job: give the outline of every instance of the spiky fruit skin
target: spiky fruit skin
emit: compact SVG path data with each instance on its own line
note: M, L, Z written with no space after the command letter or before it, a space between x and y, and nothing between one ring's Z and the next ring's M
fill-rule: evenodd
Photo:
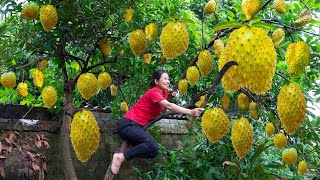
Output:
M99 74L98 77L98 81L101 88L104 89L108 88L112 83L112 79L109 73L107 72L103 72Z
M156 24L155 23L152 23L148 24L145 28L145 33L147 37L149 40L149 41L154 42L156 39L158 35L158 29Z
M282 158L283 162L287 163L288 164L294 165L296 163L298 155L297 150L294 148L287 148L289 149L285 149L282 153Z
M26 97L28 94L28 85L25 83L21 83L23 82L19 83L16 90L18 94L19 95L23 97Z
M267 92L271 87L275 71L277 55L274 46L270 37L268 36L266 31L260 28L256 27L250 27L244 26L236 30L231 33L228 41L226 47L222 52L220 56L219 65L219 72L224 65L228 62L232 60L238 63L238 66L232 66L222 78L222 84L225 90L232 92L236 91L243 87L256 94L263 94Z
M100 138L100 134L98 124L92 112L91 112L87 110L83 110L79 111L75 114L71 123L70 136L71 142L76 154L77 158L82 162L86 162L97 149L99 145Z
M212 71L213 67L213 61L210 51L206 50L204 50L200 52L198 59L198 65L201 73L203 77L209 76L207 75Z
M205 6L204 11L206 14L210 14L214 12L216 8L216 4L215 0L210 0Z
M143 55L143 60L144 64L150 64L152 59L152 57L151 53L148 53Z
M289 84L282 87L278 96L277 109L281 122L284 128L285 132L291 135L295 133L295 132L305 120L306 110L306 102L305 97L301 90L300 86L293 83L289 83Z
M225 113L221 108L212 108L207 110L206 110L203 116L202 117L201 126L207 137L209 141L213 142L217 142L218 141L222 138L228 133L230 124L229 121L228 117Z
M246 16L247 18L247 20L251 20L261 9L263 4L262 0L243 0L242 3L242 10Z
M301 14L300 12L299 19L295 21L294 22L295 25L300 27L304 26L309 23L312 19L312 13L309 11L303 11Z
M299 75L309 63L311 58L309 45L304 42L296 42L298 43L293 43L288 46L285 56L285 59L288 66L289 75L295 77Z
M56 25L58 20L58 16L55 7L52 5L44 5L40 10L40 20L44 30L47 32L51 31L52 28Z
M298 170L300 174L300 175L304 175L307 171L307 165L306 161L303 160L299 162L298 166Z
M259 111L258 106L256 102L250 102L249 105L249 113L252 118L256 120L260 119L259 118Z
M26 3L23 7L21 15L22 18L28 20L32 20L36 19L38 15L39 7L36 3L32 2L27 2L29 3Z
M202 95L199 100L199 101L195 103L195 106L199 108L204 101L204 107L207 103L205 100L206 95Z
M38 69L43 72L46 68L47 64L48 66L48 61L45 59L39 62L38 63Z
M162 64L166 64L167 60L163 55L161 58L161 62L160 63Z
M117 94L117 86L113 84L110 86L111 94L111 96L116 96Z
M190 66L187 70L186 76L188 81L191 86L192 86L199 80L199 76L200 76L199 72L196 66Z
M42 99L44 103L47 108L50 108L56 103L57 99L57 93L53 86L48 86L44 88L42 92Z
M273 5L273 7L277 13L282 14L286 13L286 8L285 10L286 4L284 0L274 0Z
M270 137L274 134L275 128L272 122L268 122L265 127L265 130L268 137Z
M247 119L242 117L242 118L235 120L233 126L232 125L231 137L232 143L237 155L239 159L242 159L250 149L253 143L253 133L252 128L248 120Z
M286 136L282 133L277 133L276 135L275 133L273 140L274 144L276 147L276 148L280 150L281 149L287 145L287 140Z
M33 80L35 87L40 88L42 88L44 80L44 76L42 72L43 71L38 70L40 69L35 69L34 73L33 74Z
M188 88L188 84L186 80L184 79L183 79L179 81L178 86L179 91L181 94L185 94L186 93Z
M238 108L241 110L248 110L250 101L251 101L250 98L243 93L240 93L238 96L237 102L238 104Z
M227 110L229 109L230 103L230 94L228 93L224 93L224 94L221 99L221 101L222 109L226 111Z
M183 23L179 22L169 22L163 29L160 36L160 44L164 57L168 59L172 59L180 55L185 53L188 47L189 43L189 39L188 32L186 27Z
M109 56L111 53L111 41L108 39L104 38L102 39L101 39L99 43L100 49L104 56Z
M272 36L272 40L274 44L274 47L278 49L280 47L280 43L284 37L285 35L285 33L282 28L278 28L273 32Z
M8 73L3 73L1 76L1 83L4 87L9 88L14 88L16 85L16 76L14 72L6 72Z
M99 89L99 83L97 79L94 74L90 73L83 73L85 74L81 74L77 82L77 87L82 97L87 100L89 99L97 93Z
M133 9L131 8L127 8L126 10L125 8L124 15L124 21L127 23L131 21L133 16Z
M138 29L136 30L131 32L130 34L129 41L130 47L134 55L137 56L141 54L146 48L147 44L147 41L145 33L142 30Z
M222 51L224 48L224 42L223 44L222 40L218 39L214 41L214 46L213 44L214 48L214 53L216 57L220 58L220 55Z
M120 107L123 112L127 112L129 109L127 104L124 100L122 103L121 101Z

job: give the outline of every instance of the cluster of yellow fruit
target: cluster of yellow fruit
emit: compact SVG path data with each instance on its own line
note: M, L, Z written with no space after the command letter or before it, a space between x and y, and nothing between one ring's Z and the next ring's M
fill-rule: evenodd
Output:
M306 102L304 94L302 92L301 88L297 85L293 83L289 83L289 84L282 87L278 96L277 105L277 110L282 124L286 133L290 134L294 134L295 132L300 126L303 122L305 118L306 112Z
M227 62L232 61L238 62L238 66L232 66L222 78L222 84L225 90L233 92L238 90L242 87L246 88L252 92L258 94L264 94L271 88L272 80L274 76L277 56L274 46L270 37L268 36L266 31L261 28L252 26L250 27L244 26L239 29L235 30L231 33L228 41L226 46L223 50L220 56L219 63L219 72Z
M215 40L213 45L214 47L214 52L216 57L220 58L220 55L223 50L225 47L224 46L224 42L223 44L222 40L218 39L216 40Z
M210 14L214 12L215 12L216 7L216 3L215 0L211 0L205 5L204 10L204 11L206 14Z
M212 71L213 67L213 60L211 54L209 50L204 50L200 52L198 58L198 65L201 73L203 77L209 76L207 75Z
M272 122L268 122L265 127L265 130L268 137L270 137L274 134L275 128Z
M247 20L251 20L261 9L263 4L263 1L261 0L243 0L242 3L242 10L246 16L247 18Z
M172 59L186 52L187 49L189 44L189 39L188 32L186 27L183 23L179 22L169 22L163 29L160 36L160 44L163 54L163 56L167 59Z
M304 26L309 23L312 19L312 13L309 11L304 11L300 13L299 17L300 18L295 21L294 22L295 25L300 27L303 26Z
M24 3L21 14L21 18L28 20L34 20L36 19L38 15L39 7L35 2L29 2L25 4Z
M249 103L249 114L253 119L258 120L259 118L259 113L258 104L255 102L253 101Z
M229 121L228 117L225 113L221 108L213 108L206 110L203 116L202 117L201 125L203 130L208 138L209 141L213 142L217 142L227 134L229 130Z
M79 91L83 98L87 100L89 99L97 93L99 89L99 83L97 79L94 74L90 73L85 73L81 74L77 81L77 87Z
M150 64L152 59L152 57L151 53L147 53L143 55L143 60L144 64Z
M122 103L121 101L120 108L123 112L127 112L129 109L127 104L124 100Z
M221 100L221 105L223 110L225 111L229 109L230 103L230 94L228 93L224 93L224 94L221 99L220 102Z
M276 147L276 148L280 150L280 149L284 148L287 144L287 137L282 133L279 133L275 134L275 135L273 139L274 144Z
M296 42L298 43L293 43L288 46L285 56L285 59L288 66L289 75L294 77L299 75L309 63L310 61L311 56L310 55L310 49L308 45L304 42Z
M237 102L238 104L238 108L241 110L248 110L249 106L249 104L251 100L248 96L243 93L240 93L238 96Z
M186 93L188 88L188 84L186 80L184 79L180 80L178 83L178 87L179 91L181 94L185 94Z
M50 108L56 103L57 99L57 93L54 87L52 86L48 86L44 88L42 92L42 96L43 102L44 102L46 107L49 108Z
M99 74L98 77L98 81L101 88L104 89L108 88L112 83L112 79L109 73L107 72L103 72Z
M146 48L147 44L147 41L145 33L140 29L136 29L138 30L135 30L130 33L129 42L130 47L134 55L137 56L141 54Z
M48 64L48 60L47 59L43 59L45 60L40 60L42 61L38 62L38 69L43 72L44 70L45 72L46 67Z
M126 8L124 12L124 21L126 22L130 22L132 20L133 14L133 9L131 8Z
M16 86L16 76L14 72L6 72L8 73L3 73L1 76L1 83L4 87L8 88L12 88Z
M280 46L280 44L285 35L285 33L282 28L278 28L273 32L272 36L272 40L274 44L274 47L278 49Z
M235 120L233 126L232 125L231 137L232 143L237 155L239 159L242 159L250 149L252 147L253 141L253 131L251 126L248 120L247 119L242 117L242 118Z
M70 136L71 142L76 154L77 158L82 162L86 162L94 152L95 152L98 147L100 139L100 134L98 124L92 112L87 110L83 110L79 111L75 114L71 123Z
M148 24L145 28L145 33L150 42L154 42L156 39L158 35L158 29L156 24L155 23L152 23Z
M117 94L117 86L113 84L110 86L111 96L116 96Z
M35 87L40 88L44 87L43 86L44 80L44 76L42 72L43 71L40 71L37 67L34 71L33 76L33 80Z
M206 95L202 95L199 100L199 101L195 103L195 106L199 108L200 107L202 103L204 103L203 107L207 104L207 100L206 102L205 99Z

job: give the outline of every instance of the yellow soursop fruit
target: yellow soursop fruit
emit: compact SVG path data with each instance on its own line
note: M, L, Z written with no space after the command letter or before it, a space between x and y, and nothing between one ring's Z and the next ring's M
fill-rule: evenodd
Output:
M18 94L19 95L23 97L26 97L28 94L28 85L26 83L20 82L22 83L19 83L16 90Z
M152 57L151 53L147 53L143 55L143 60L144 64L150 64L152 59Z
M45 59L39 62L38 63L38 69L43 72L46 68L47 64L48 66L48 61Z
M40 70L36 68L33 74L33 80L35 87L40 88L42 88L44 80L44 76L42 72L41 70L40 72Z
M232 127L231 136L232 143L237 155L239 159L241 159L245 156L252 146L253 142L253 133L252 128L248 120L247 119L242 117L242 118L235 120L235 121Z
M299 18L298 20L294 21L294 23L295 25L300 27L304 26L309 23L312 19L312 13L309 11L304 11L300 13Z
M52 5L44 5L40 10L40 20L43 27L44 31L48 32L52 30L50 29L53 29L57 23L58 19L58 16L55 7Z
M232 60L238 63L238 66L232 66L222 78L222 84L225 90L232 92L236 91L243 87L256 94L263 94L267 92L271 87L275 71L277 55L272 41L270 37L268 36L266 31L261 28L252 26L250 27L244 26L239 29L235 30L231 33L228 41L226 46L222 52L220 56L219 65L219 72L224 65L228 62Z
M163 29L160 36L160 44L164 57L168 59L172 59L180 55L185 53L188 47L189 43L189 39L188 32L186 27L183 23L179 22L169 22Z
M196 83L199 79L199 77L200 75L198 70L196 66L191 66L187 69L186 76L187 80L188 80L190 85L192 86L196 84Z
M282 158L283 162L287 163L288 164L294 165L296 163L298 155L297 150L294 148L289 148L285 149L282 153Z
M109 56L111 53L111 48L112 48L110 39L102 38L104 39L101 39L99 43L100 49L104 56Z
M98 93L99 87L99 83L97 79L94 74L90 73L83 73L85 74L81 74L77 81L77 87L82 97L87 100L91 98L93 96Z
M238 104L238 108L241 110L248 110L249 108L250 101L251 101L249 97L243 93L240 93L238 96L237 102Z
M119 52L120 57L121 56L125 55L124 54L124 49L120 49L122 50Z
M86 162L97 149L99 145L100 137L99 127L97 122L92 112L91 112L87 110L83 110L79 111L75 114L71 123L70 136L71 142L76 154L77 158L82 162Z
M273 7L277 13L282 14L286 13L286 8L285 10L286 4L284 0L274 0L273 5Z
M128 23L129 22L132 20L133 14L133 9L131 8L126 8L124 12L124 21Z
M280 149L284 148L287 144L287 140L286 136L282 133L277 133L276 135L275 133L273 140L274 144L276 147L276 148L280 150Z
M302 175L303 176L307 171L307 165L306 161L303 160L299 162L298 166L298 170L301 176Z
M230 103L230 94L228 93L224 93L224 94L221 99L220 102L221 100L222 109L226 111L227 110L229 109Z
M111 94L111 96L116 96L117 94L117 86L113 84L110 86Z
M220 140L222 138L228 133L230 124L229 121L228 117L225 113L221 108L212 108L205 111L203 116L202 117L201 126L207 137L210 142L216 142Z
M155 23L152 23L148 24L145 28L145 33L150 42L154 42L156 39L158 35L158 29L156 24Z
M242 10L245 15L246 15L247 19L247 20L251 20L261 9L263 4L263 1L261 0L243 0L242 3Z
M211 0L205 5L204 10L204 11L206 14L210 14L214 12L216 8L216 4L215 0Z
M127 112L129 109L127 104L124 100L122 103L121 101L120 108L123 112Z
M137 56L141 54L146 48L147 44L147 41L145 33L142 30L138 29L136 30L131 32L130 34L129 41L130 47L134 55Z
M309 63L311 58L309 45L304 42L296 42L298 43L293 43L288 46L285 56L285 59L288 66L289 75L295 77L299 75Z
M274 134L275 128L272 122L268 122L265 127L265 130L268 137L270 137Z
M178 86L179 91L181 94L185 94L186 93L188 88L188 84L186 80L184 79L183 79L179 81Z
M53 86L48 86L44 88L42 92L42 99L44 103L47 108L50 108L56 103L57 99L57 93Z
M112 83L112 79L109 73L107 72L103 72L99 74L98 77L98 81L101 88L104 89L108 88Z
M299 85L297 85L293 83L289 83L289 84L282 87L278 96L277 106L277 110L280 118L280 120L286 133L290 134L291 135L295 133L295 132L305 120L306 112L306 102L305 97Z
M274 44L274 47L278 49L280 46L280 44L285 35L285 33L282 28L278 28L273 32L272 36L272 40Z
M216 57L220 58L220 55L222 51L225 47L224 46L224 42L223 44L222 40L218 39L216 40L215 40L213 45L214 47L214 53Z
M252 118L256 120L260 119L259 118L259 111L258 104L255 102L250 102L249 105L249 113L251 117Z
M202 95L199 100L199 101L195 103L195 106L199 108L203 102L205 102L204 107L207 103L205 100L206 95Z
M34 20L36 19L38 15L39 7L35 2L29 2L27 3L23 6L21 16L23 19L30 20Z
M1 83L4 87L9 88L14 88L16 85L16 76L14 72L6 72L8 73L3 73L1 76Z
M200 52L198 59L198 65L201 73L203 77L209 76L207 75L212 71L213 67L213 59L212 59L210 51L206 50L204 50Z

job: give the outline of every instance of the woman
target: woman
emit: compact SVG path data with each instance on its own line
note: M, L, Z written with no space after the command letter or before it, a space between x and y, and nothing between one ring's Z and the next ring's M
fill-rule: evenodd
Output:
M127 140L129 144L133 145L134 147L123 153L115 153L113 156L111 170L113 174L117 174L123 161L126 160L128 161L134 158L155 158L158 154L158 144L155 139L143 130L143 126L158 116L162 110L167 109L174 112L189 115L196 117L200 116L202 112L202 108L187 109L179 106L166 100L168 93L168 89L170 84L170 80L168 74L163 70L158 70L152 74L150 86L151 87L139 100L124 116L120 121L118 128L118 132L122 139Z

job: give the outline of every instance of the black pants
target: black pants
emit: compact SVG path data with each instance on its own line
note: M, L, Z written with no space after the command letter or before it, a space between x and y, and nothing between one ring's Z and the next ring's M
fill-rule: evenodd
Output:
M158 149L158 144L156 140L153 137L143 130L142 126L138 123L134 121L124 118L122 118L119 123L118 128L117 130L122 139L127 141L129 144L133 146L134 147L128 150L129 151L124 152L124 156L126 160L130 160L134 158L153 158L157 156L159 154Z

